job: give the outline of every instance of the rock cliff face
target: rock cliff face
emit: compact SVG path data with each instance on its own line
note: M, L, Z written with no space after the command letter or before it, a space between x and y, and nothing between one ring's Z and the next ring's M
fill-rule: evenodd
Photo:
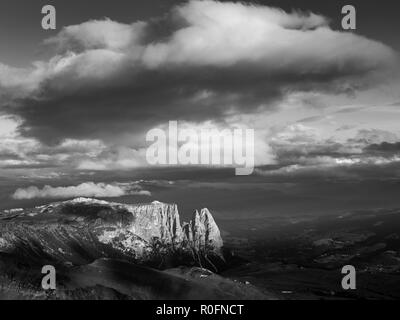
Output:
M202 209L200 213L197 210L194 214L193 219L190 223L184 223L183 227L184 233L184 237L189 242L190 246L194 248L198 248L201 250L209 250L220 254L220 249L222 248L223 244L219 229L214 219L208 209Z
M177 205L157 202L149 204L135 204L129 205L84 198L79 198L69 201L54 203L32 209L24 210L3 212L0 216L0 252L7 253L34 261L45 261L67 265L82 265L100 258L122 258L131 262L161 267L184 264L205 266L215 270L224 262L222 252L223 242L218 228L209 210L205 209L195 213L191 222L181 225Z

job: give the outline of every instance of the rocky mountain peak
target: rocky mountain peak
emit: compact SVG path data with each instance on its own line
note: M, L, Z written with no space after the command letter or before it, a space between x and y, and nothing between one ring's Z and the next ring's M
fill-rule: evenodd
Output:
M213 265L211 261L215 259L223 261L222 249L223 243L217 224L208 209L203 209L194 213L192 222L181 224L177 204L167 204L158 201L146 204L125 204L87 198L78 198L72 200L54 203L32 209L25 209L10 218L9 214L0 215L0 252L4 250L18 252L23 244L35 243L35 248L26 248L22 250L36 255L42 251L44 256L51 257L58 261L79 264L84 260L120 255L126 259L142 263L159 259L164 260L178 259L187 261L191 260L195 264L202 264L208 261Z

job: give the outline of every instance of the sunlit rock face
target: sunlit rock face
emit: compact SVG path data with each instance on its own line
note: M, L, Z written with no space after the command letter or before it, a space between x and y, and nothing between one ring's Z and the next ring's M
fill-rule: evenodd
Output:
M84 198L79 198L70 201L60 202L17 212L5 212L0 215L0 251L22 257L31 261L44 261L72 265L78 265L85 264L99 258L120 258L136 263L153 265L160 267L183 264L204 266L217 270L223 262L222 248L223 244L219 229L208 209L203 209L200 213L196 211L191 222L181 225L177 205L157 202L149 204L122 204Z
M211 251L218 255L222 256L221 251L223 244L219 229L213 217L208 209L202 209L200 213L196 211L193 216L193 220L189 223L185 223L183 228L184 230L184 238L188 240L190 246L199 250L207 251Z

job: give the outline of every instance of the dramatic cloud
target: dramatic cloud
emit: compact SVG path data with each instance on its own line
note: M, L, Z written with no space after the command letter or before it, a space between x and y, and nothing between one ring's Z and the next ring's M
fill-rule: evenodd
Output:
M76 186L60 187L45 186L41 189L35 186L31 186L27 188L21 188L16 190L12 197L17 200L40 198L55 198L64 199L78 197L98 197L102 198L109 197L118 197L126 195L140 195L149 196L151 195L149 191L143 190L136 184L132 185L128 184L111 184L87 182Z
M207 120L225 121L228 116L274 108L276 101L292 91L323 91L348 93L372 85L390 70L396 62L395 53L385 45L351 33L332 30L325 17L311 13L288 12L264 6L212 1L190 1L176 7L163 18L125 24L109 20L95 20L64 28L58 35L45 42L56 50L54 56L48 61L37 62L29 69L18 69L0 64L0 101L3 113L15 115L22 120L20 131L23 135L36 138L47 143L59 143L65 139L86 140L100 139L107 141L126 133L141 134L153 126L172 120L200 122Z

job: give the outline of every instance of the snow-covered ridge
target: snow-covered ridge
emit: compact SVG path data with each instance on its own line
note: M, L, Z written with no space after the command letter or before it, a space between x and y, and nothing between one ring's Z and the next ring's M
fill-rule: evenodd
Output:
M163 206L168 205L172 205L158 201L154 201L150 203L145 203L143 204L139 203L127 204L107 201L103 200L99 200L94 198L80 197L60 202L55 202L45 205L35 207L38 209L42 209L50 206L53 207L59 205L66 205L70 204L72 205L76 204L91 205L101 205L113 207L125 207L127 208L132 207L136 207L144 205ZM25 210L23 209L12 209L8 211L16 210L21 211Z

